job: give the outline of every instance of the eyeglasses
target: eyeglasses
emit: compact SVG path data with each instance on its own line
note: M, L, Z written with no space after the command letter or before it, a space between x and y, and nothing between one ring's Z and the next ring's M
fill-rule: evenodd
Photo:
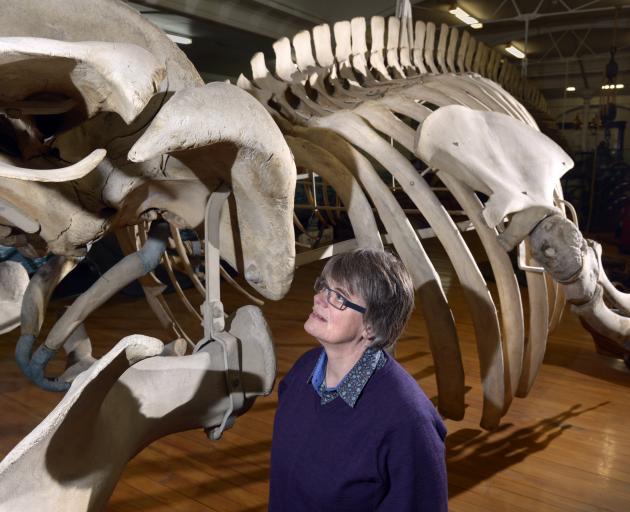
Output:
M326 300L331 306L339 310L343 310L349 308L354 310L362 314L366 313L366 308L352 302L341 294L341 293L329 287L324 279L320 275L316 280L314 286L314 292L319 293L325 290L326 292Z

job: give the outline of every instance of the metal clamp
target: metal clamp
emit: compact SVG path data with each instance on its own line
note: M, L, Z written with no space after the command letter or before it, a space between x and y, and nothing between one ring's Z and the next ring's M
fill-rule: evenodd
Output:
M534 266L528 265L526 255L525 244L524 240L518 244L517 249L517 261L519 269L527 272L540 273L545 273L545 268L541 266ZM535 260L532 258L533 262Z
M245 400L242 382L239 355L239 340L225 330L224 310L220 297L220 264L219 241L219 227L221 210L230 194L229 188L224 184L211 194L206 205L205 216L205 277L206 299L201 307L203 319L204 337L195 348L195 352L210 343L218 343L221 347L223 354L223 363L229 406L225 413L219 426L205 429L209 438L213 440L220 439L225 429L232 426L236 417L235 411L241 410Z
M245 396L242 384L241 368L239 358L239 340L226 331L216 332L212 342L218 343L222 347L225 372L226 385L229 401L229 406L224 415L221 424L217 427L206 429L206 433L211 440L219 440L226 428L230 428L234 423L236 416L235 412L241 409L245 400Z

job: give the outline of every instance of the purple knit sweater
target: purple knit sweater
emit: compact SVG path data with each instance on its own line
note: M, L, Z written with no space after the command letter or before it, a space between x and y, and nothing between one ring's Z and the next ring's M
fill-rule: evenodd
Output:
M434 407L410 375L394 360L388 357L385 365L373 374L353 408L338 398L325 405L321 405L319 396L308 381L322 348L307 351L295 364L279 385L279 403L275 419L271 458L270 495L269 512L367 512L371 511L402 512L447 512L447 485L444 441L446 430Z

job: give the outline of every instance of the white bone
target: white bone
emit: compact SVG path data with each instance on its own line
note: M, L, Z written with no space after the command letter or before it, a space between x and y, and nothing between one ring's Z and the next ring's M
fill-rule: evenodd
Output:
M83 159L75 164L66 167L53 169L31 169L19 167L6 162L0 155L0 177L16 179L17 180L41 182L65 182L79 179L91 172L102 162L106 155L106 149L96 149Z
M457 69L455 63L455 59L456 55L457 45L459 34L458 29L454 27L450 29L450 35L447 52L447 56L446 61L447 61L448 71L452 73L456 73Z
M410 273L415 287L421 296L422 301L430 310L425 313L431 348L434 358L439 390L439 409L445 415L454 419L463 417L464 409L464 378L460 352L454 322L438 277L434 268L403 211L369 161L349 144L330 130L318 131L311 129L298 129L298 134L316 144L322 144L348 168L361 183L372 200L386 229L392 240L403 262ZM341 120L333 125L345 126Z
M20 325L20 316L23 297L29 282L28 274L26 270L20 263L13 261L0 262L0 334L7 333Z
M471 188L447 173L440 172L439 176L472 222L489 259L495 279L500 302L500 310L502 321L502 337L506 379L505 397L505 407L507 408L518 388L522 370L525 332L524 325L524 318L519 287L510 259L498 240L496 230L487 227L481 220L481 203Z
M371 43L369 63L372 68L378 71L379 74L386 80L392 80L386 68L383 52L385 48L384 44L385 30L385 22L383 17L379 16L373 16L370 21L371 29Z
M0 509L4 511L15 510L60 510L75 512L103 510L128 460L155 439L180 431L201 427L212 429L220 424L229 406L222 349L218 343L209 343L193 355L178 357L164 357L165 347L159 340L140 335L133 335L125 338L86 371L77 377L69 391L51 413L0 462ZM233 414L240 414L251 406L257 396L268 395L271 391L276 371L275 357L270 332L258 307L246 306L238 309L231 322L228 332L238 340L240 372L243 401Z
M357 17L352 19L350 23L352 47L352 66L354 70L364 77L365 82L372 85L376 81L369 70L367 61L366 24L365 18L361 17Z
M414 64L422 75L428 73L428 72L424 62L424 47L426 35L426 24L422 21L416 21L415 28L414 45L412 53Z
M465 71L469 72L473 72L473 58L475 54L477 42L473 37L469 37L468 44L466 47L466 52L464 64Z
M386 60L388 67L393 68L396 73L396 78L404 78L405 75L400 63L398 54L399 50L400 32L400 19L392 16L388 18L386 52Z
M452 173L475 190L491 196L485 205L483 216L488 226L496 227L508 214L536 206L553 210L553 189L558 179L574 165L571 159L559 146L545 136L524 124L505 115L492 112L478 112L459 106L451 106L438 110L426 119L418 135L416 154L432 166Z
M318 125L332 129L374 158L395 177L403 189L428 222L445 249L465 290L469 293L468 301L473 317L478 339L484 391L484 404L481 422L485 429L497 426L505 406L504 367L497 313L488 290L469 250L452 220L422 177L418 175L411 163L387 142L353 114L339 113L317 121ZM361 115L367 117L372 125L401 144L409 143L408 150L413 148L413 130L390 114L389 121L382 108L367 106L362 108Z
M332 49L330 26L327 24L321 24L313 28L313 41L315 50L315 54L317 62L320 66L327 68L333 65L335 61Z
M610 310L605 304L603 298L603 290L601 286L597 286L596 292L590 301L581 305L573 304L571 307L572 311L579 315L585 322L599 333L607 338L620 344L626 343L630 336L630 318L618 314Z
M351 33L351 24L347 21L340 21L342 22L337 22L333 25L333 29L335 42L335 59L340 62L348 61L352 52Z
M483 68L485 49L484 51L485 46L482 42L478 42L476 47L476 51L473 60L472 65L472 69L474 73L484 74L484 68Z
M426 32L424 48L424 60L427 65L432 73L440 73L435 63L434 59L435 37L436 28L434 23L430 22L426 22Z
M364 17L355 17L350 21L351 35L351 50L353 55L365 55L368 51L366 40L366 21Z
M449 71L446 62L447 45L448 39L449 27L444 22L440 27L440 31L439 36L437 52L437 60L440 67L442 73L445 73Z
M40 230L40 224L36 221L27 215L14 205L6 201L0 197L0 224L16 227L27 233L34 233Z
M412 70L415 74L411 60L411 49L413 46L413 27L411 17L407 20L401 20L400 43L399 42L400 54L400 64L408 75Z
M317 66L312 52L311 37L310 32L305 30L300 32L293 37L292 42L293 47L295 50L296 62L300 71L306 71L311 67Z
M56 83L68 90L71 84L80 91L86 106L88 115L92 116L102 110L116 112L128 123L134 120L157 90L165 75L165 70L152 54L143 48L132 44L95 42L66 42L49 39L26 37L0 38L0 67L19 61L30 61L38 65L38 71L47 73L52 83L47 85L47 90L53 90ZM25 76L22 80L14 81L4 87L2 93L7 98L22 99L35 92L39 92L44 77L40 75L35 83L30 76ZM71 71L69 76L57 76L58 72L63 74L65 69L57 58L74 60L84 65L87 69L76 68ZM40 64L44 58L50 58L49 64Z
M544 276L538 273L526 272L529 309L529 330L524 351L521 378L515 394L518 397L526 397L530 391L541 367L546 349L548 334L549 308L547 298L547 290Z
M346 208L359 247L383 248L376 222L369 203L359 184L346 167L336 158L324 149L305 139L287 136L286 139L289 146L296 159L297 166L316 172L332 186Z
M465 63L467 52L468 47L470 40L470 35L467 31L463 31L458 51L457 58L457 67L459 72L462 73L466 72L467 70Z
M258 103L248 94L233 85L214 82L204 86L182 90L175 93L157 115L149 127L129 151L129 160L136 162L146 161L163 154L206 146L221 141L229 141L265 153L265 158L272 157L289 166L292 159L290 153L282 141L281 132L268 116L264 115ZM247 111L252 128L256 127L257 133L244 133L239 125L230 121L243 110ZM182 124L175 121L185 115L187 122ZM215 123L208 123L207 118L211 114L215 119ZM290 187L290 179L285 186Z
M299 74L298 69L295 63L292 59L292 52L291 43L288 38L285 37L278 40L273 43L273 48L275 56L275 67L276 75L282 80L286 82L291 82L294 75Z

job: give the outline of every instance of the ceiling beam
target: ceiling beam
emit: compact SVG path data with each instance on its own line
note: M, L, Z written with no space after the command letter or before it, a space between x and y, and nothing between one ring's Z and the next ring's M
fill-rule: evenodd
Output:
M292 36L298 32L314 25L311 20L291 14L254 2L248 2L237 0L133 0L138 4L151 6L163 10L203 20L207 20L237 28L274 39L279 39L286 36Z
M607 19L588 22L578 23L562 23L557 25L540 27L529 27L529 40L533 37L542 36L549 34L574 30L603 29L615 29L615 19ZM512 29L493 33L489 31L475 34L475 38L492 47L512 41L524 38L524 29ZM622 18L617 20L617 30L630 29L630 18Z

